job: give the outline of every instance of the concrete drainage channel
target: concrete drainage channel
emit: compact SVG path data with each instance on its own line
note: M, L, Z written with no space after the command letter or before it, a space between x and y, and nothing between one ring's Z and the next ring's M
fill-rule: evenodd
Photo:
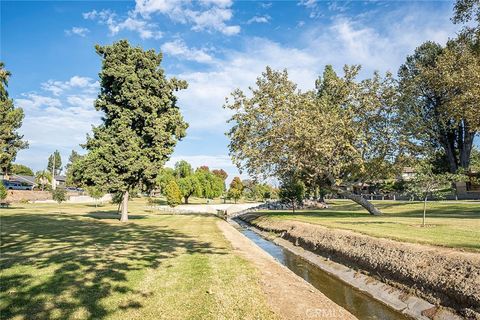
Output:
M268 240L268 234L253 227L238 219L229 221L234 227L281 263L315 287L333 301L360 319L389 319L393 320L414 319L431 319L423 315L435 306L424 300L414 296L408 295L399 290L363 274L357 272L343 265L333 262L294 245L288 241L280 238ZM462 319L450 312L445 312L437 315L434 319Z

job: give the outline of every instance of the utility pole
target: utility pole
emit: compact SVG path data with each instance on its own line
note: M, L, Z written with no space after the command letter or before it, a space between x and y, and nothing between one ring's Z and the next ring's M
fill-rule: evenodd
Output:
M55 174L55 160L56 162L55 156L55 152L53 153L53 157L52 174L52 190L55 190L56 189Z

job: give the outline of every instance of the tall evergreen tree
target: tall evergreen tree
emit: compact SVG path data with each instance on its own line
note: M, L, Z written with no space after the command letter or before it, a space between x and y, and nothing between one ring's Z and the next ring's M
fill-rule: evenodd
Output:
M49 156L48 161L47 169L50 173L54 168L54 173L55 175L59 175L61 173L62 169L62 162L60 153L58 150L54 150L56 151L51 155Z
M89 151L82 161L82 179L86 185L104 186L109 192L121 192L123 199L122 204L121 221L128 221L128 204L129 192L138 188L149 190L154 187L159 170L169 158L178 140L185 136L187 125L183 118L177 105L176 91L187 88L187 82L173 78L167 79L164 71L160 66L163 56L152 50L143 51L140 47L132 47L125 39L108 46L96 46L96 51L103 60L100 75L101 91L95 103L95 108L103 113L103 123L93 129L93 135L87 137L86 149Z
M24 116L23 110L20 108L15 108L12 100L9 96L7 91L8 81L11 75L11 73L5 69L3 62L0 62L0 168L1 172L7 175L11 164L15 159L18 151L28 147L28 143L22 140L24 136L18 133L18 129L21 127Z

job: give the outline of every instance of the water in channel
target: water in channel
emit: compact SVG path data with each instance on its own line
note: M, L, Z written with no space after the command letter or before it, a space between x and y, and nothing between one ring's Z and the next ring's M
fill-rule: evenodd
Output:
M239 226L239 231L276 259L295 273L311 284L330 299L354 315L359 319L364 320L405 320L412 319L405 315L392 309L378 301L336 278L295 254L262 237L258 234L244 226Z

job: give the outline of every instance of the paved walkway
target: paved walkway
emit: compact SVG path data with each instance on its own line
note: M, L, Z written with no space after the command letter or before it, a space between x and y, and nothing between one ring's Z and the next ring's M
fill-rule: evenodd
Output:
M173 208L166 206L157 206L158 209L170 212L185 213L201 213L216 214L218 210L226 210L228 214L232 214L251 208L256 207L263 203L243 203L239 204L196 204L180 205Z

